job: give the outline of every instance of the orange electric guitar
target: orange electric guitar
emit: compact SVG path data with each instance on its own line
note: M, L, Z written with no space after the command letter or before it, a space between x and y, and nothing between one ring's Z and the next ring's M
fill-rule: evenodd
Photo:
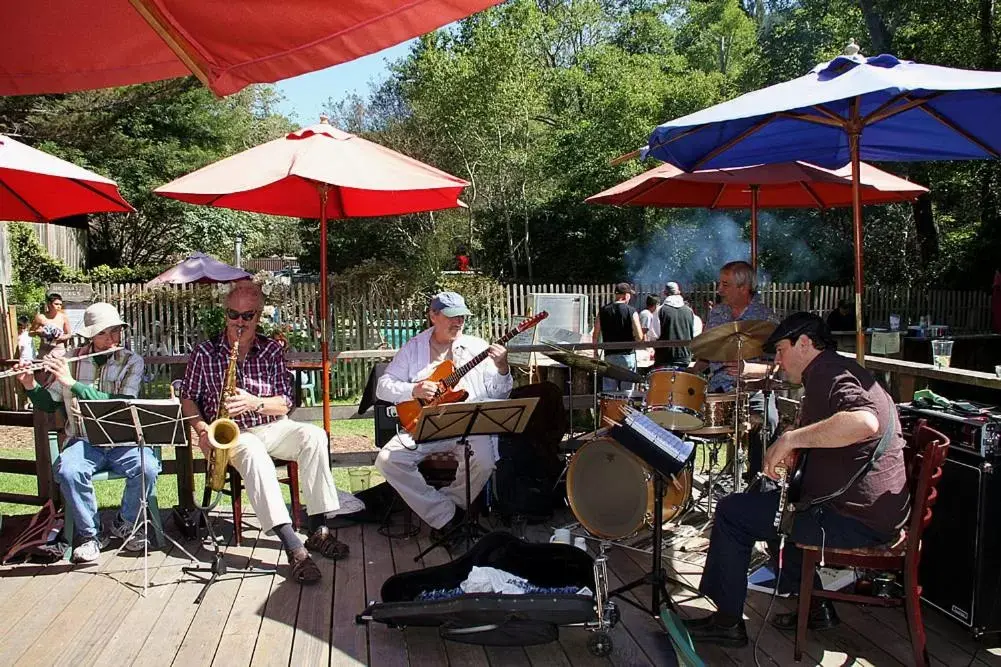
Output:
M461 367L456 368L450 359L440 363L426 380L438 383L439 387L435 397L429 401L413 399L396 404L398 419L404 429L413 434L416 429L423 407L462 402L468 397L468 391L454 389L463 376L488 357L488 350L485 349ZM515 336L533 327L548 317L548 312L544 311L524 321L497 340L496 344L504 345Z

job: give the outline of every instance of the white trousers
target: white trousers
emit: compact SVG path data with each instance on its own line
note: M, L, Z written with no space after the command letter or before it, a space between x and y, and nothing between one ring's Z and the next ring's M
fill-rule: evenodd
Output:
M271 531L275 526L290 523L291 519L283 497L272 458L288 461L295 461L298 465L298 477L308 514L312 515L336 511L340 507L337 490L332 479L328 457L328 440L324 430L314 425L283 418L272 422L241 431L237 446L231 450L231 463L240 473L243 478L249 500L264 530Z
M409 434L401 431L382 447L376 459L375 466L418 516L433 528L440 528L452 518L457 506L465 507L466 478L463 448L456 439L427 442L416 445ZM475 499L485 485L495 466L495 436L481 435L468 438L471 448L470 465L470 498ZM438 490L428 485L418 470L419 463L430 454L452 451L458 460L458 467L455 480L448 486Z

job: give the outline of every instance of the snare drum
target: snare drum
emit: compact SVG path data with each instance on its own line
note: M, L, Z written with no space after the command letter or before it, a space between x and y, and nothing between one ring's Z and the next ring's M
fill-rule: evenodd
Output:
M649 388L646 395L647 415L661 426L670 430L689 431L700 428L704 422L704 406L707 383L705 379L698 375L673 369L656 369L648 375Z
M644 401L644 393L637 390L613 392L607 392L600 394L599 398L600 410L600 416L602 419L607 418L617 423L621 424L624 419L623 407L628 406L632 407L638 410L642 410Z
M690 431L690 435L702 435L729 434L734 432L737 406L736 393L731 391L726 393L710 393L705 396L704 424L700 428ZM741 417L746 416L748 394L744 393L741 396Z

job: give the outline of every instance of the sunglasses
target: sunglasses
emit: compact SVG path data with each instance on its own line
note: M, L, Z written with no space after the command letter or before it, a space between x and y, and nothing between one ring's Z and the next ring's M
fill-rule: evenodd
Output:
M252 310L241 312L231 309L226 309L226 314L229 320L234 320L241 319L246 322L251 321L257 314L257 310Z

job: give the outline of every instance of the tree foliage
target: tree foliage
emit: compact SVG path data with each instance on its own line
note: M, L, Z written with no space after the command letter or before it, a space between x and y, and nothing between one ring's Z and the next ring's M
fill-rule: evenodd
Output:
M886 51L911 60L964 68L1001 69L997 46L1001 17L993 0L948 3L937 0L511 0L420 39L366 95L329 100L326 110L335 124L468 180L464 209L431 214L330 222L328 252L332 271L367 273L388 266L409 275L431 277L450 267L460 247L472 254L474 266L495 278L553 282L608 281L646 276L687 280L712 276L719 261L747 257L748 214L588 206L584 198L652 166L633 161L611 164L611 159L642 147L654 125L803 73L840 52L851 38L869 55ZM37 145L115 178L140 212L130 216L93 216L91 222L91 263L154 264L172 253L199 248L228 259L234 235L242 233L250 254L299 254L306 269L316 270L320 248L316 223L186 206L151 195L152 186L287 131L291 123L275 112L275 90L263 85L218 101L192 81L183 80L71 95L0 99L0 131L15 132ZM986 285L1001 255L1001 168L997 162L880 165L931 187L932 193L913 206L867 207L865 214L866 280L871 283L953 286ZM850 214L843 211L779 211L762 216L760 253L763 271L774 279L850 282L852 275Z

